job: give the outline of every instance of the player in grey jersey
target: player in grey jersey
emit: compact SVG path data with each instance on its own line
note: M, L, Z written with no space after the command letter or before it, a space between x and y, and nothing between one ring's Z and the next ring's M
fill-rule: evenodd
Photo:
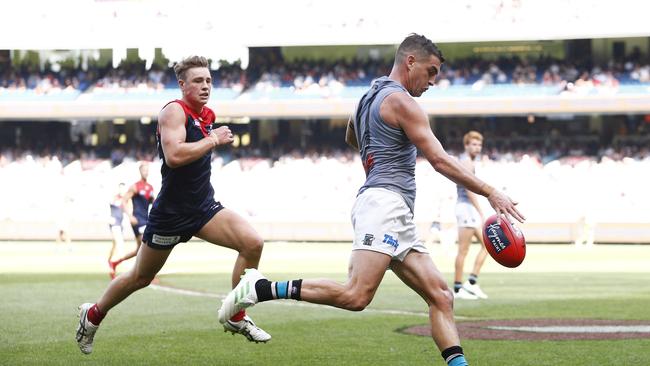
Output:
M458 253L455 260L454 293L454 298L473 300L481 298L485 300L488 296L483 292L478 283L478 276L488 254L482 239L482 225L485 219L477 196L461 185L457 185L457 200L455 212L457 220L458 234ZM459 156L459 162L474 174L474 160L479 157L482 147L483 136L478 131L470 131L463 136L464 153ZM464 264L473 237L476 237L481 246L468 279L464 284L462 280Z
M219 320L223 323L236 312L260 302L282 298L288 298L333 306L354 311L361 311L370 303L387 269L391 269L406 284L422 296L428 306L433 339L447 362L459 366L466 364L453 316L453 296L444 279L417 237L413 217L413 208L415 197L415 167L416 149L419 148L435 169L450 179L487 198L498 213L524 221L511 199L477 178L457 161L446 153L432 132L426 114L413 98L422 95L434 82L445 59L435 44L423 36L412 34L403 41L398 48L390 76L378 79L360 101L348 124L346 142L360 151L367 178L358 195L352 211L354 234L353 249L350 260L348 281L342 284L326 279L271 282L255 269L249 269L236 288L225 298L219 311Z

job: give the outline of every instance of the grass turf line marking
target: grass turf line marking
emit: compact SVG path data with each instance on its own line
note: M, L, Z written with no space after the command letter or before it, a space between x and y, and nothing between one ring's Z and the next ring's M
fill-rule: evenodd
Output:
M199 297L204 297L222 299L227 295L216 294L207 292L184 289L167 285L151 284L147 287L154 290L172 293L181 295ZM398 310L384 309L365 309L364 312L370 313L394 315L404 315L424 317L428 317L428 313L422 312L414 312ZM314 304L310 303L293 301L273 301L271 304L286 306L306 307L315 308L320 308L339 309L326 305ZM467 317L455 316L456 319L468 319Z

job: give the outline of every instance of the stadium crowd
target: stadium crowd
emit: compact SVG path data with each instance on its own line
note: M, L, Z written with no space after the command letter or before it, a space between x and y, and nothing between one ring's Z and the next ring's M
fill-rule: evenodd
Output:
M594 88L616 88L619 84L650 83L650 62L633 52L628 58L621 60L612 60L604 64L557 59L542 56L537 58L503 57L493 60L475 57L450 61L445 64L437 83L442 88L459 85L479 86L498 84L559 86L569 92ZM242 69L240 63L219 62L219 66L213 73L214 87L231 89L239 93L250 89L266 91L282 87L291 87L298 91L312 90L321 88L338 89L348 86L366 86L377 76L386 75L390 70L390 62L380 59L326 61L302 60L286 61L279 57L254 57L247 69ZM175 77L170 69L165 70L161 63L155 63L147 70L144 61L130 62L123 61L116 69L109 65L90 64L84 69L74 66L74 62L67 62L63 66L45 63L42 69L32 64L12 65L0 65L0 90L33 90L42 94L73 90L82 91L91 90L141 90L152 91L176 87Z
M488 149L477 169L477 174L495 183L522 201L531 222L576 222L585 208L596 205L602 209L594 208L599 220L606 222L625 219L638 220L647 217L648 198L644 187L650 176L650 152L647 147L627 157L628 147L616 149L603 147L599 156L569 156L542 163L538 152L531 149L507 151ZM292 150L273 159L252 154L236 158L226 153L215 154L213 162L213 183L220 199L225 200L224 204L252 217L283 220L346 221L357 190L364 180L364 173L357 154L350 150L333 150L323 154L313 149L307 151ZM34 155L29 151L5 150L0 153L0 199L3 203L0 213L0 220L55 220L59 212L70 212L74 220L103 221L108 215L108 200L119 182L137 181L137 152L129 151L119 164L87 154L72 161L59 154ZM453 202L455 198L455 187L435 173L426 161L420 158L417 167L418 198L415 216L420 220L432 220L435 211L444 212L443 221L453 222ZM149 180L157 190L160 186L160 160L154 158ZM30 195L16 195L15 192L30 192ZM47 182L47 189L43 189L43 182Z

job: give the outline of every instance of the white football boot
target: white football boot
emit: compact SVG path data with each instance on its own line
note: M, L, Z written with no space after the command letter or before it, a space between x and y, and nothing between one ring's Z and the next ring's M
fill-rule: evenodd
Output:
M454 292L454 299L474 300L477 300L478 298L477 296L469 292L464 288L461 287L458 292Z
M96 331L98 327L90 322L87 317L89 309L94 305L91 303L85 303L79 306L79 323L76 334L76 340L80 349L82 353L87 354L91 354L93 347L93 339Z
M255 324L247 314L242 321L236 322L229 320L223 324L224 332L228 331L233 334L241 334L245 336L249 341L257 343L261 342L266 343L271 339L271 335L255 325Z
M255 284L258 280L266 278L256 269L250 268L245 270L238 285L226 296L222 302L221 308L218 311L218 322L225 325L227 321L240 311L252 306L258 302L258 299L255 288Z
M467 281L463 284L463 288L468 292L476 296L481 299L486 299L488 298L487 294L484 293L478 284L478 283L472 285L469 281Z

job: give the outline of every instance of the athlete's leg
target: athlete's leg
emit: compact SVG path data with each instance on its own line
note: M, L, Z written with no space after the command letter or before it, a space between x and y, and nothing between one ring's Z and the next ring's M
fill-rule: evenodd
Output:
M257 268L259 263L263 247L263 240L260 236L250 224L238 214L231 210L223 208L194 235L208 242L233 249L239 252L238 256L235 263L232 275L232 287L236 286L239 282L245 268Z
M143 235L138 233L139 234L135 234L136 247L131 251L126 253L122 257L115 261L115 265L132 258L136 256L138 252L142 242L142 239Z
M458 227L458 251L455 262L455 269L454 282L457 283L462 282L463 271L465 259L469 250L471 240L474 234L475 229L467 227Z
M134 292L149 285L166 261L172 249L154 249L145 244L141 246L137 256L135 265L131 270L120 275L111 282L106 290L97 303L97 307L104 313L118 304Z
M209 242L236 250L239 253L234 265L231 281L233 288L240 282L240 278L246 268L257 268L259 263L263 247L263 240L249 223L233 211L224 208L215 214L195 235L200 238ZM225 331L244 335L249 341L258 342L268 342L272 336L256 325L246 314L243 309L230 315L222 323Z
M488 253L485 247L482 237L482 231L478 228L474 228L474 235L477 239L480 245L480 250L476 257L472 273L477 276L478 276L485 261L487 257Z
M453 296L442 275L433 263L429 255L412 250L410 251L402 262L393 261L391 267L394 273L407 285L418 293L426 302L429 307L429 311L432 334L431 334L436 344L441 351L453 346L458 346L460 342L453 315Z
M118 248L122 248L124 244L122 229L120 226L111 226L110 229L111 229L112 239L112 245L110 250L109 253L108 261L111 262L115 253Z
M353 311L361 311L371 302L391 260L391 257L385 254L368 250L353 250L351 256L349 270L349 278L347 282L343 284L327 279L321 279L303 280L301 290L301 300L313 303L329 305Z

